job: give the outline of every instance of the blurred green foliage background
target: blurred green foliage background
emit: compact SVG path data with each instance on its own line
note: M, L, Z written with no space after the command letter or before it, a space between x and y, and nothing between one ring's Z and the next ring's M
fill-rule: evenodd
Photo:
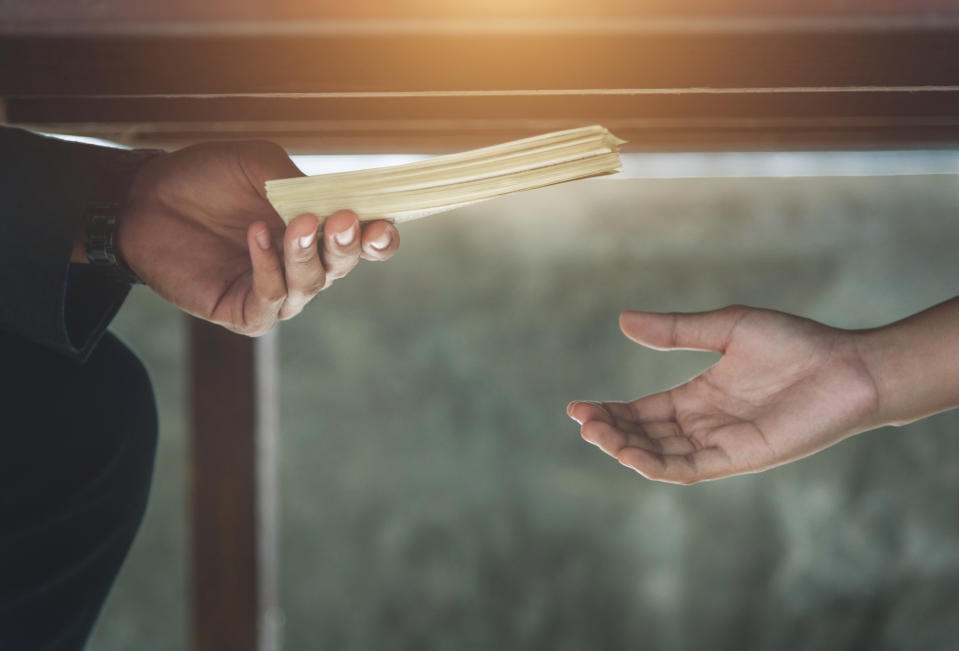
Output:
M572 398L629 399L683 382L716 360L715 354L643 350L617 332L621 309L702 310L739 302L788 311L846 328L868 327L893 321L959 293L959 181L950 175L869 178L594 180L509 197L406 225L399 255L387 264L365 263L280 329L282 589L286 649L604 649L947 649L959 636L959 413L943 414L913 425L864 434L808 459L766 473L683 488L647 482L581 440L564 407ZM93 637L91 651L181 649L187 641L184 317L146 290L135 291L114 327L142 355L153 375L161 411L161 446L148 517Z

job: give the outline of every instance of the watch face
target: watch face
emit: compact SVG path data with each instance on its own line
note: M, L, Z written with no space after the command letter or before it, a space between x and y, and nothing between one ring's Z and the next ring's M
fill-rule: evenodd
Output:
M114 214L119 206L111 205L109 210L98 210L88 218L85 239L85 248L88 260L93 265L104 268L112 277L121 282L128 284L142 284L142 282L122 259L116 246L116 218Z
M119 262L114 243L116 228L116 217L98 212L89 217L86 230L85 247L88 259L92 264L100 266L118 266Z

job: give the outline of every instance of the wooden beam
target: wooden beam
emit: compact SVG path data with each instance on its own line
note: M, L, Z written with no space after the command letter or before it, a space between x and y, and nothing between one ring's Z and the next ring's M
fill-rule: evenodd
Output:
M580 121L594 116L613 121L759 120L878 119L916 118L927 119L959 118L959 83L954 89L897 91L841 89L823 90L720 91L701 89L678 92L635 92L533 93L502 94L477 92L458 95L435 95L409 94L399 96L270 98L53 98L9 99L6 104L8 120L16 122L57 123L150 123L205 124L245 122L316 125L330 124L335 128L381 122L433 122L485 121L491 124L510 120L529 119Z
M336 0L278 0L238 3L232 0L207 0L203 2L185 2L181 0L97 0L95 6L70 0L35 0L0 4L0 33L113 33L182 31L299 31L342 28L359 23L370 29L398 29L399 25L412 23L489 25L502 27L503 22L572 23L578 26L587 21L608 20L619 23L637 21L654 26L680 25L688 29L704 23L747 24L753 29L769 23L814 24L826 21L831 25L942 23L959 13L955 0L803 0L642 0L526 0L522 2L450 2L446 0L405 0L374 5Z
M293 150L354 151L441 151L481 145L591 123L600 123L630 142L626 151L674 149L908 146L954 146L959 140L959 90L863 91L780 90L760 92L716 92L704 90L679 93L489 94L372 97L286 98L44 98L12 99L7 102L8 120L38 129L118 139L133 146L154 145L173 147L201 138L267 138L283 143Z
M27 97L194 96L252 95L270 97L322 93L512 91L618 89L688 90L692 89L881 88L954 87L959 79L959 28L899 29L873 31L737 32L657 33L605 31L577 33L481 33L337 34L277 36L6 37L0 41L0 60L18 63L0 68L0 96L10 99Z
M959 141L959 25L953 22L861 28L796 27L793 20L755 31L708 23L696 29L650 29L643 23L617 24L607 21L570 31L516 22L497 29L435 29L426 23L401 30L387 21L383 29L319 30L291 33L101 35L13 36L0 40L0 59L18 63L0 68L0 89L10 123L121 140L132 145L178 146L202 138L267 137L298 151L440 151L466 147L599 121L632 142L633 150L735 149L953 145Z
M192 523L192 646L197 651L271 651L278 648L277 545L275 453L276 437L275 346L271 335L257 340L235 335L218 326L191 317L190 330Z

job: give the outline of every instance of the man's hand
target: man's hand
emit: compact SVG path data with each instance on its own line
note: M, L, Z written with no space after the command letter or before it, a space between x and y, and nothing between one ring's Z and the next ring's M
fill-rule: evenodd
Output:
M619 322L624 333L638 343L659 350L684 349L708 350L723 353L721 360L694 379L671 390L626 403L572 402L567 413L581 424L582 437L647 478L682 484L764 470L811 454L846 437L879 425L879 390L860 349L860 333L836 329L783 313L744 307L733 307L697 314L624 313Z
M265 333L279 320L295 316L318 293L349 272L361 258L376 261L389 259L399 246L399 233L392 224L380 220L361 227L355 214L347 210L339 211L327 219L317 242L318 217L302 214L286 226L265 198L265 181L302 175L282 149L270 142L202 143L146 162L134 178L119 224L118 243L125 261L153 290L188 313L219 324L235 332L254 336Z

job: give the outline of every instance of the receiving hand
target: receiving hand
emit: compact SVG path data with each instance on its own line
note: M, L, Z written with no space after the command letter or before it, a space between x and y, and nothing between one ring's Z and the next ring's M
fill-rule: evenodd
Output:
M126 263L156 292L185 311L239 333L255 336L267 332L277 321L295 316L315 295L346 274L362 259L377 261L389 259L399 247L399 233L393 225L382 220L361 226L355 214L346 210L336 212L325 221L319 243L316 238L319 221L315 215L300 215L286 226L266 199L265 181L302 175L283 150L272 142L252 141L248 142L200 144L154 158L140 167L131 187L119 224L118 243Z
M779 312L738 306L705 313L677 314L625 312L619 322L624 333L639 344L659 350L688 349L716 351L724 355L715 365L688 382L670 390L625 403L572 402L567 414L581 424L582 437L647 478L682 484L764 470L811 454L848 436L877 426L878 390L860 351L856 332L837 329Z

